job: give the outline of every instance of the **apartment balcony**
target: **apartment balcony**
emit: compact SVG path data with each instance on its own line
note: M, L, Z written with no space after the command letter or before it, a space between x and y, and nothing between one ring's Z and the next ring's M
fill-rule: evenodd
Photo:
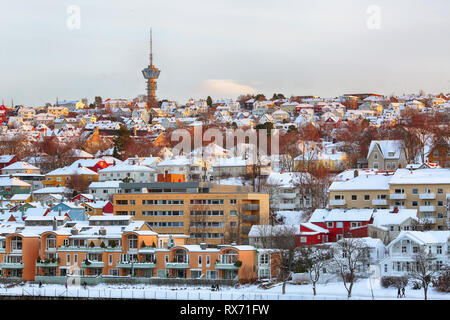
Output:
M59 266L59 262L55 261L57 262L45 262L41 261L43 262L38 262L36 263L36 267L43 267L41 268L49 267L47 268L52 267L57 267Z
M279 210L295 210L296 206L295 203L281 203L276 206Z
M242 204L242 210L245 211L259 211L260 209L260 205L258 204Z
M242 217L242 221L245 222L259 222L260 218L259 215L243 215Z
M215 264L215 269L220 270L237 270L240 268L233 263L220 263L220 262Z
M431 205L427 205L429 206L419 206L419 211L422 212L434 212L436 211L436 207Z
M346 205L346 203L345 199L337 200L333 199L335 200L331 199L329 204L333 206L341 206Z
M294 199L298 196L297 195L296 193L282 193L281 196L282 198L287 199Z
M2 262L4 263L0 263L0 268L3 269L22 269L24 268L24 264L23 263L15 262Z
M431 200L436 199L436 195L433 193L421 193L420 195L419 193L419 198L422 199L427 200Z
M387 200L385 199L376 199L372 200L372 205L387 205Z
M406 194L396 193L392 193L389 195L390 199L397 200L401 200L406 199Z
M156 268L156 263L154 262L134 262L132 263L128 261L124 261L122 262L118 262L116 265L117 268L127 268L132 269L130 268L143 269L152 269Z
M86 268L103 268L104 266L104 262L100 261L88 261L91 263L87 264L86 265L86 261L82 261L81 266L81 267Z
M189 267L189 263L187 262L166 262L165 265L166 268L169 269L188 269Z
M56 247L47 247L45 250L45 252L52 253L56 253L57 249Z
M422 217L424 218L420 218L419 221L420 223L429 224L436 224L436 218L432 217Z
M251 227L247 226L243 226L241 230L243 234L248 234L250 231Z

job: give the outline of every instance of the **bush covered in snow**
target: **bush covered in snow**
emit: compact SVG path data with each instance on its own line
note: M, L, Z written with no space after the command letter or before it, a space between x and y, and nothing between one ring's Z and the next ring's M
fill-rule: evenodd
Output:
M401 288L406 287L406 286L408 283L408 279L405 277L386 276L381 278L381 285L385 288L392 287Z

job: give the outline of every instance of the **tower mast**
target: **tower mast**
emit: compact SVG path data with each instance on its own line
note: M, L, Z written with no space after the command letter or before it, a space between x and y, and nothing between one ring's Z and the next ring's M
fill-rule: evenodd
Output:
M156 78L157 80L161 71L153 65L153 61L152 40L152 28L150 28L150 63L148 67L142 70L142 73L144 77L147 81L147 108L150 108L155 105L156 101L156 97L155 92L157 88Z

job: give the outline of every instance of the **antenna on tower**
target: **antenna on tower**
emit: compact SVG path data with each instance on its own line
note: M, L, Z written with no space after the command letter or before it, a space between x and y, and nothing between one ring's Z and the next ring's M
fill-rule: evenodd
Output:
M152 28L150 28L150 66L154 65L153 64L153 60L152 45Z

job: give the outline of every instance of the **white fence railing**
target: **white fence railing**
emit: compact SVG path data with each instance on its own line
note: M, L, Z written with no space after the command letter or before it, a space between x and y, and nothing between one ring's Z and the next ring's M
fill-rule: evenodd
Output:
M135 299L172 300L315 300L338 300L347 299L345 295L320 295L315 297L311 295L291 294L261 293L245 292L246 293L232 292L214 292L200 291L198 292L186 290L153 290L141 289L143 290L111 289L73 288L64 289L58 288L29 288L17 287L8 289L0 288L0 296L45 297L68 298L95 299ZM350 298L358 300L369 298L359 297Z

